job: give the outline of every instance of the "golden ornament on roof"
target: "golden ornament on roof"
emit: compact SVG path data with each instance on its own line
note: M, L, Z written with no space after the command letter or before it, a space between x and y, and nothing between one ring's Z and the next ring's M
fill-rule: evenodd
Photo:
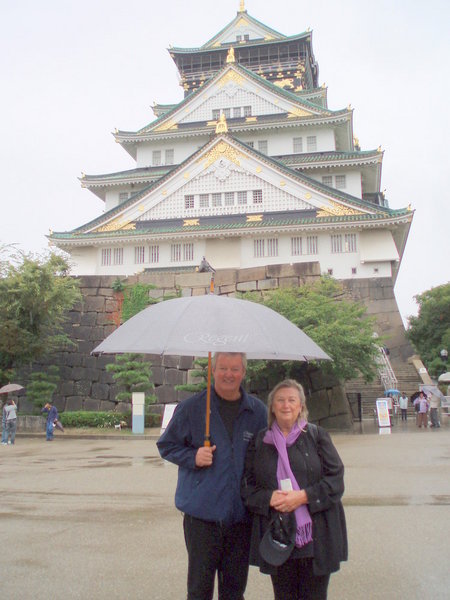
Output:
M239 12L245 12L245 2L244 0L240 0L240 5L238 13Z
M217 123L215 133L217 134L226 133L228 132L228 128L225 116L226 115L222 112Z
M234 48L232 47L230 47L227 54L226 63L235 63L235 59Z

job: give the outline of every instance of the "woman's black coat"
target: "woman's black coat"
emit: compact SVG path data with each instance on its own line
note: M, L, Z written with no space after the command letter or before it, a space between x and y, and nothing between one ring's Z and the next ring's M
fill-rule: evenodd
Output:
M306 491L308 499L308 508L313 524L313 566L315 575L324 575L339 570L340 561L347 560L348 553L345 517L341 500L344 490L344 467L327 431L319 426L308 425L288 451L289 462L300 488ZM271 514L270 501L272 493L279 488L276 477L278 454L275 446L262 442L265 431L261 431L249 445L247 453L241 491L244 501L254 517L253 522L250 557L250 564L258 566L263 573L273 573L276 568L264 562L259 555L259 543L269 523Z

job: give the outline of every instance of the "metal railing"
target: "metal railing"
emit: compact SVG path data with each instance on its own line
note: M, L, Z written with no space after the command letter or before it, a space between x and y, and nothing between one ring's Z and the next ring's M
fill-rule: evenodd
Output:
M398 381L393 370L387 353L385 349L379 346L379 354L376 361L378 366L378 371L381 382L385 390L393 389L397 389Z

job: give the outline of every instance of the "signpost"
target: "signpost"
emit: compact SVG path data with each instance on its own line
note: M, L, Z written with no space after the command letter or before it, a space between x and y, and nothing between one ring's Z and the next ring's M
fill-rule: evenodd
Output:
M376 400L376 407L378 424L380 428L387 427L391 428L391 424L389 410L389 398L380 398Z

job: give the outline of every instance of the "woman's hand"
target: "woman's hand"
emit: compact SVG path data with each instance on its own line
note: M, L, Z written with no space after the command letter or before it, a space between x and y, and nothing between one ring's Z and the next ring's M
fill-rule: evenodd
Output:
M300 506L308 503L307 493L303 490L299 490L285 491L275 490L272 494L270 502L270 506L276 510L284 513L293 511Z

